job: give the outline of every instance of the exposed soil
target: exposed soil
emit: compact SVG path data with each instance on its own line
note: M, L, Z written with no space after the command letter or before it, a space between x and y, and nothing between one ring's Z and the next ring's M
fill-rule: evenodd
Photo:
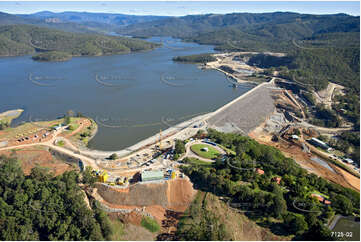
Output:
M193 184L187 179L175 179L160 183L152 183L131 185L130 187L122 189L111 188L97 183L97 199L106 205L111 208L127 209L144 208L145 212L151 214L161 227L160 234L173 234L176 230L177 224L181 216L191 203L197 191L193 189ZM125 223L129 223L133 225L140 226L142 215L136 212L132 212L124 215L123 219Z
M76 127L78 128L74 130L70 133L64 134L65 135L61 134L60 136L62 136L68 138L75 135L76 134L85 129L86 129L86 128L91 126L91 122L90 120L86 118L82 118L82 119L77 120L77 124L80 126Z
M337 170L337 172L343 176L346 181L358 191L360 191L360 179L342 169L336 166L334 166L333 169Z
M71 165L67 164L62 161L58 159L53 157L50 152L43 148L32 147L30 148L26 148L19 150L10 151L8 150L0 151L0 155L2 154L7 156L11 156L17 158L21 162L21 166L23 170L26 175L30 174L32 168L36 167L36 166L48 168L50 172L54 173L55 176L59 175L67 171L75 169Z
M262 144L269 145L279 149L285 156L294 159L300 166L308 171L326 179L333 182L341 185L345 187L351 188L359 191L360 187L360 180L344 171L343 172L339 171L343 169L341 169L332 164L328 163L336 172L333 172L321 165L314 161L310 159L311 156L307 153L303 151L301 147L295 144L281 140L274 142L271 140L272 136L262 130L262 127L258 127L258 128L249 133L249 136L254 139L258 142ZM358 182L358 186L356 185Z
M181 179L177 179L153 183L138 183L125 188L114 188L100 184L96 184L98 194L113 207L125 206L130 207L139 207L160 206L169 209L182 212L188 207L196 193L191 182L187 179Z

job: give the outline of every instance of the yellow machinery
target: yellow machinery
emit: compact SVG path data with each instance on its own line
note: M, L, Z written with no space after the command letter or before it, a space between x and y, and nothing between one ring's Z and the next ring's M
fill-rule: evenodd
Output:
M171 179L175 179L176 177L176 172L174 171L172 171L171 175Z
M128 178L126 177L118 177L116 180L116 184L119 185L123 185L127 184L128 180Z
M107 181L109 176L107 172L106 171L102 171L104 172L101 172L98 176L99 181L102 182L106 182Z

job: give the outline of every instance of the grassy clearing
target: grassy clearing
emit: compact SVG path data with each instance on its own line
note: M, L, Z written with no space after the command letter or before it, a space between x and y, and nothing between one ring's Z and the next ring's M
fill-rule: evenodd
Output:
M61 140L57 142L56 145L61 147L65 145L65 142L62 140Z
M78 122L82 119L79 117L70 117L70 123L67 125L69 125L67 129L64 133L70 133L77 129L80 126Z
M213 163L202 161L196 158L190 157L188 157L185 162L186 164L197 165L203 166L207 166L211 167L213 164Z
M216 196L214 194L198 191L197 195L190 206L179 221L176 234L180 235L180 240L216 240L248 241L281 240L291 240L291 237L281 236L274 234L267 228L262 227L256 224L256 222L251 220L244 215L230 208L226 203L222 201Z
M236 155L236 152L222 145L218 144L217 145L225 151L228 153L226 154Z
M210 145L202 144L194 144L196 145L192 145L191 148L192 152L196 153L199 156L208 159L215 159L220 153L215 148ZM208 148L208 151L204 151L200 150L203 148Z
M90 120L91 124L89 127L85 127L83 128L78 132L74 135L70 137L70 139L76 142L80 141L81 142L86 146L87 146L89 141L93 134L94 130L98 129L97 128L97 125L95 121L89 118L88 119Z
M310 194L316 194L321 196L327 199L329 199L329 196L320 192L316 190L312 190L314 191L310 192Z
M114 219L116 220L110 220L111 222L111 227L112 231L111 240L114 241L118 241L122 240L122 236L125 234L124 229L124 224L118 219Z
M1 133L0 138L1 139L11 139L23 137L39 131L45 128L50 129L50 128L63 122L63 119L56 119L58 120L48 121L44 121L28 123L23 124L18 126L14 128L7 128Z
M160 227L158 223L153 219L149 217L145 216L142 219L141 224L142 226L151 232L158 232L160 229Z

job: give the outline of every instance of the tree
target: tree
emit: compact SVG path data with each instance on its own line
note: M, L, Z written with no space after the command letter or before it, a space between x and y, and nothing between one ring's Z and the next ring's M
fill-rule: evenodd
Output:
M275 183L272 184L273 188L273 194L275 195L274 200L274 205L273 214L275 218L278 218L282 216L287 210L287 204L283 196L283 193L280 187Z
M180 140L176 140L175 143L175 154L181 155L181 154L185 153L185 146L184 142Z
M64 121L65 125L69 125L71 122L71 118L69 116L65 116L64 119Z
M75 171L68 171L56 177L49 174L43 169L37 168L33 168L30 175L26 176L23 173L17 161L14 159L1 156L0 159L0 240L100 240L109 239L110 227L107 223L107 217L101 216L96 216L95 212L87 207L84 200L84 196L78 184L78 173Z
M110 155L109 158L110 160L114 160L118 159L118 155L115 153L114 153Z
M299 235L303 233L308 229L308 225L303 216L299 214L288 213L285 217L284 222L284 224L288 227L289 231L293 233L294 234Z
M353 210L353 206L351 201L345 196L341 194L337 194L334 199L331 200L333 200L333 204L332 204L335 209L340 213L346 215L351 215Z
M92 168L89 166L87 166L84 171L82 175L82 182L85 184L90 184L88 185L93 186L97 179L92 173Z

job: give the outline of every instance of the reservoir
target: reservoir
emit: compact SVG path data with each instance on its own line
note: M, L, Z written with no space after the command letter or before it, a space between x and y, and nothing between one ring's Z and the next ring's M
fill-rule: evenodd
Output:
M98 132L89 144L90 148L102 150L118 150L132 145L169 127L198 115L213 111L254 87L249 84L242 85L237 88L233 88L222 73L212 70L201 70L197 65L173 62L171 58L178 56L214 52L213 47L208 45L200 45L193 43L184 43L174 38L150 38L149 41L164 43L163 46L152 51L110 56L90 57L75 57L66 62L35 62L28 56L0 58L0 68L1 72L0 85L0 112L20 108L25 110L21 116L13 121L15 125L28 121L47 120L54 119L64 114L69 110L79 112L96 120L98 124Z

